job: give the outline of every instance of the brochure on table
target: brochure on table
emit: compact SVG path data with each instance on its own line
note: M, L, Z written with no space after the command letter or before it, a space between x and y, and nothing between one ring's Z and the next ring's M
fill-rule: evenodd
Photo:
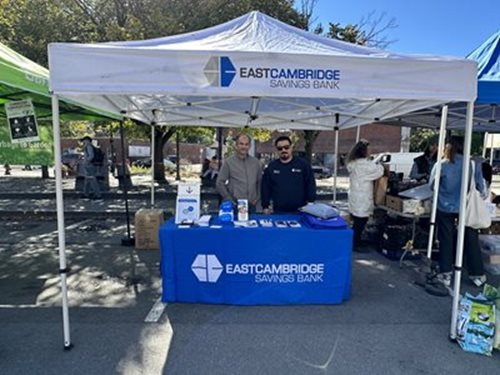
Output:
M200 183L184 182L178 184L178 189L176 203L176 209L175 222L176 224L187 223L193 223L199 219L200 215Z

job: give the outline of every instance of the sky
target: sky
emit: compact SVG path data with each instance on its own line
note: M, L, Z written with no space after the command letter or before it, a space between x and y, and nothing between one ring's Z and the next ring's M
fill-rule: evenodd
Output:
M500 29L500 0L370 0L319 0L316 6L314 15L326 30L329 22L338 23L343 26L350 24L358 24L361 19L373 11L378 15L386 13L385 19L395 18L398 27L384 33L389 40L398 40L384 49L394 52L410 54L439 55L464 57L484 42L487 38ZM296 5L301 2L297 0Z

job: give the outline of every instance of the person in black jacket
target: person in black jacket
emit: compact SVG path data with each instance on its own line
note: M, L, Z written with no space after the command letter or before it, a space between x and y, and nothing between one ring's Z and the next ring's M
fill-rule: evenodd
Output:
M429 181L430 174L433 167L436 162L437 158L438 144L436 139L431 139L424 152L424 154L414 159L414 161L409 177L420 182L425 182Z
M309 163L301 158L293 156L293 148L291 140L288 136L281 136L276 139L274 143L279 155L279 159L272 161L265 170L263 176L261 192L262 205L265 214L269 214L273 212L296 212L298 208L309 202L313 202L316 197L316 185L314 175L311 167Z

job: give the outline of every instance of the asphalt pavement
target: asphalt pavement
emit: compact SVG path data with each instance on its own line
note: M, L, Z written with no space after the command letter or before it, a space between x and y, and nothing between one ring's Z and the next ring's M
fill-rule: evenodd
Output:
M120 245L127 232L120 195L115 186L103 201L84 200L74 191L70 179L65 182L67 258L70 269L68 277L72 350L64 351L58 269L57 230L54 213L53 180L45 180L15 170L12 177L0 177L0 374L7 374L249 374L447 374L498 373L500 358L498 351L491 357L467 353L448 339L452 297L434 297L413 283L425 265L418 260L405 262L402 267L373 251L366 254L354 253L353 266L352 298L340 305L286 306L255 306L251 307L176 303L164 306L156 304L160 296L159 251L138 250ZM134 181L138 187L131 202L131 211L149 205L147 182ZM148 322L153 306L166 308L156 322ZM169 210L174 201L159 199L159 207ZM478 291L464 280L464 288L472 292ZM165 196L169 196L168 187L163 187ZM30 192L48 196L30 196Z

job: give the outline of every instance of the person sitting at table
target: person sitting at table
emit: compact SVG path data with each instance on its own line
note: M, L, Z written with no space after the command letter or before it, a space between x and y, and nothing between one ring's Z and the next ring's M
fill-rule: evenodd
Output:
M229 200L236 204L238 199L244 199L248 200L249 210L250 214L256 212L257 207L260 203L260 192L262 176L262 166L258 159L249 155L250 143L251 141L249 136L245 134L239 134L235 140L235 154L225 160L218 175L215 187L224 200Z
M349 154L347 160L347 170L349 174L349 185L348 200L349 210L353 223L353 250L357 252L366 252L370 249L361 246L361 237L369 217L373 212L374 207L373 192L374 181L382 176L384 172L384 167L380 164L375 164L369 157L369 142L363 139L354 145Z
M275 212L296 212L299 207L303 206L309 202L313 202L316 197L316 183L310 164L305 160L299 157L293 156L293 146L291 140L288 136L281 136L276 139L274 143L278 153L279 159L273 160L264 171L262 183L262 206L266 215Z
M419 156L415 158L409 176L411 179L416 180L420 182L425 182L429 181L429 177L433 167L437 159L438 144L436 139L430 139L429 143L425 149L424 154Z

